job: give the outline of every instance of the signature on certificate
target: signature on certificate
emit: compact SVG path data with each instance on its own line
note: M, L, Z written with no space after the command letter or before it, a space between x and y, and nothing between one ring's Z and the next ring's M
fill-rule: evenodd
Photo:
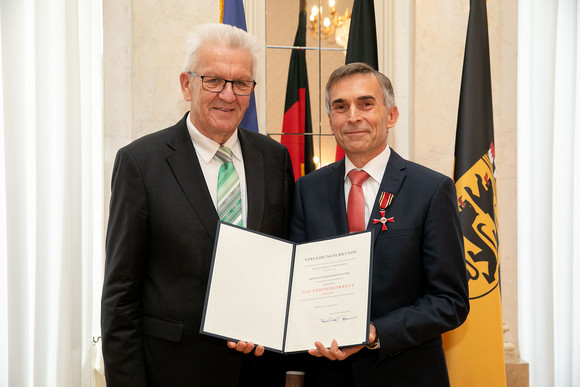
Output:
M357 318L357 316L350 316L343 315L339 316L331 316L327 318L322 318L319 320L323 323L338 323L350 320L353 320Z

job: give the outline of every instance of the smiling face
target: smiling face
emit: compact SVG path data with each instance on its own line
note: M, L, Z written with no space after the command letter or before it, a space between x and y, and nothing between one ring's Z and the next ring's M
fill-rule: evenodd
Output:
M330 109L329 118L331 130L337 142L344 150L349 159L359 168L363 166L383 151L387 144L387 130L394 126L399 115L396 105L389 110L385 104L380 85L375 75L371 73L361 74L356 73L340 79L330 88L329 93Z
M208 92L202 88L202 79L184 72L180 76L181 87L184 99L190 103L190 119L194 126L204 135L222 145L234 132L242 118L249 104L250 96L237 96L233 92L231 83L226 83L225 88L219 93ZM193 71L202 76L212 76L230 80L252 80L252 73L253 65L251 53L242 49L234 49L224 46L206 44L200 48L198 65Z

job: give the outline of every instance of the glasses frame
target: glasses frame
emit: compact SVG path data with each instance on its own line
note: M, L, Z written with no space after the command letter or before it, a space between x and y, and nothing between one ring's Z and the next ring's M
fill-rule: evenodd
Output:
M201 79L202 83L202 88L206 91L219 94L224 90L227 83L232 83L232 91L235 95L240 96L251 96L254 91L257 82L253 80L228 80L220 77L212 76L203 76L195 73L189 70L188 73ZM205 85L204 78L209 78L220 79L224 81L222 89L218 90L208 90ZM235 91L234 82L238 82L240 81L247 82L251 82L253 85L250 92L247 94L240 94Z

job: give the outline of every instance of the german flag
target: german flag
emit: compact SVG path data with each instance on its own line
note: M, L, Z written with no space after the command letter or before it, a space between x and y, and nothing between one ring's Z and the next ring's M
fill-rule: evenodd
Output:
M357 62L362 62L378 70L378 56L377 45L376 24L373 0L354 0L351 18L345 64ZM335 159L337 161L344 157L344 151L337 143Z
M497 387L506 386L503 344L503 337L499 266L499 245L497 221L497 195L495 173L495 152L489 48L486 0L471 0L458 113L455 152L454 175L461 226L464 235L465 255L469 283L470 313L464 325L443 335L446 358L452 387Z
M291 54L287 85L283 123L283 134L280 142L287 147L292 161L294 175L296 179L316 169L313 159L312 125L306 59L304 49L293 49ZM304 47L306 43L306 10L301 7L298 27L294 42L294 47Z

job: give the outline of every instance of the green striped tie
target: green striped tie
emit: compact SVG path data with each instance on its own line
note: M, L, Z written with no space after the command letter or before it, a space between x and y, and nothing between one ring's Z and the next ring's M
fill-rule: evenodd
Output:
M238 174L235 169L232 160L232 150L226 147L220 146L215 155L223 162L219 169L217 195L217 208L219 217L222 221L236 225L242 226L242 215L241 194Z

